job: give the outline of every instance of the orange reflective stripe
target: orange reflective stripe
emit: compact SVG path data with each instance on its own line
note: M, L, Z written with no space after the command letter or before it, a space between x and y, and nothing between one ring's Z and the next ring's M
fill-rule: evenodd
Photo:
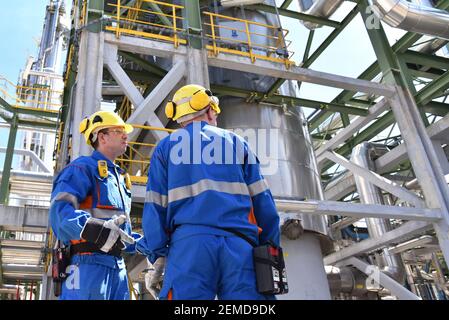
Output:
M254 214L254 210L252 206L249 214L248 217L249 222L252 224L256 225L258 229L258 234L261 234L262 230L262 228L261 228L257 225L257 221Z
M103 209L118 209L114 206L110 205L103 205L97 204L96 208Z
M167 296L167 300L173 300L173 294L172 290L174 289L170 289Z
M93 204L93 199L91 195L90 195L86 197L84 201L80 204L80 209L88 209L92 208Z
M81 243L87 242L86 240L82 239L78 240L70 240L70 242L73 246L74 245Z

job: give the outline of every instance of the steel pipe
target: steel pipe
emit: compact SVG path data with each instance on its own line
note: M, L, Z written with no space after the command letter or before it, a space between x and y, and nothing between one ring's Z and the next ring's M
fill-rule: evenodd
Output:
M370 3L375 14L386 23L392 27L399 28L408 31L440 37L445 39L449 39L449 13L446 11L429 7L416 5L403 0L369 0Z

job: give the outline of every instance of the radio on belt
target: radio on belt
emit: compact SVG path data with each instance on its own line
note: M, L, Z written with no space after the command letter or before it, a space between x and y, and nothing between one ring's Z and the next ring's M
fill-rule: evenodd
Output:
M288 293L288 287L286 271L282 248L278 247L271 243L262 245L253 248L253 253L256 277L258 292L265 294L273 294L275 295Z

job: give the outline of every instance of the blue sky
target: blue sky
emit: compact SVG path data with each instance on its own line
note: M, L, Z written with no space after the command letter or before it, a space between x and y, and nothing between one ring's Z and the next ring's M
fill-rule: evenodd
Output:
M30 55L36 57L38 52L38 41L42 32L46 8L49 0L21 0L7 1L3 0L1 5L0 16L0 38L3 44L0 53L0 74L16 84L20 72L24 67L27 59ZM6 147L8 139L9 129L5 128L0 128L0 146ZM0 170L3 170L4 154L0 154ZM16 148L21 143L20 130L16 140Z
M0 74L15 83L19 77L20 70L24 68L28 56L36 56L38 51L38 40L41 35L45 14L45 9L50 0L23 0L7 1L3 0L0 12L0 36L4 45L0 53ZM356 77L376 59L362 20L359 15L352 22L337 38L332 44L315 62L311 67L315 70L353 77ZM283 27L290 30L289 39L293 41L291 48L295 52L295 60L300 63L306 44L309 30L298 21L291 19L283 19ZM331 101L341 90L304 83L300 93L302 98L324 101ZM329 34L334 29L327 27L323 27L316 30L311 54L317 47ZM350 2L344 2L342 6L331 19L339 21L347 14L354 4ZM388 35L392 41L399 39L404 32L384 25ZM0 146L6 146L8 129L0 129ZM298 10L297 1L293 1L289 9ZM278 0L278 6L284 1ZM66 3L71 3L71 0L66 0ZM0 153L0 162L3 157Z
M0 52L0 73L15 83L17 80L20 70L24 68L26 60L29 55L37 56L38 50L37 40L40 38L43 27L43 23L45 15L45 10L49 0L23 0L5 1L3 0L0 12L0 40L2 38L3 48Z

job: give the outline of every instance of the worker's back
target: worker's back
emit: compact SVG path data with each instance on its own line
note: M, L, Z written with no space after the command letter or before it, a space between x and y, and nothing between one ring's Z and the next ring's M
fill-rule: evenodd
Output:
M144 237L137 245L137 249L147 255L152 264L158 259L168 257L164 281L159 297L165 299L272 299L271 295L266 296L257 291L252 252L254 243L271 241L279 244L279 219L272 196L263 177L257 160L244 139L229 131L215 127L217 115L220 111L217 98L209 91L199 85L188 85L179 89L166 108L166 116L183 124L194 119L206 121L194 121L159 142L151 158L148 183L142 222Z
M193 122L184 128L173 133L159 144L154 156L162 156L162 161L166 163L168 192L167 227L173 232L176 228L176 240L191 234L202 233L223 234L222 228L231 228L247 235L256 240L258 231L252 211L251 195L248 186L252 181L246 181L244 166L256 162L256 158L248 151L246 142L239 136L229 131L209 125L205 122ZM157 189L156 184L152 189Z

